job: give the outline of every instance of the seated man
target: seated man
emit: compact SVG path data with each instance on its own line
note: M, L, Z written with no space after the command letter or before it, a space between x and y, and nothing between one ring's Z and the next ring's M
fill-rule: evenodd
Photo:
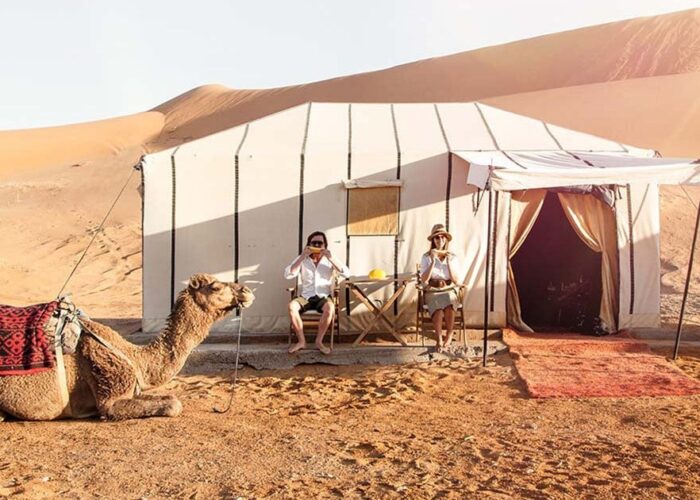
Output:
M307 244L302 253L284 270L285 279L294 279L301 274L301 286L298 296L289 303L288 310L292 326L297 336L297 343L290 347L289 352L294 353L306 347L303 325L300 314L313 309L322 314L319 324L315 344L318 349L324 354L330 354L330 349L323 345L323 338L334 317L334 310L333 303L330 297L333 273L337 272L347 278L350 274L349 268L332 256L327 247L327 238L323 232L315 231L308 236Z

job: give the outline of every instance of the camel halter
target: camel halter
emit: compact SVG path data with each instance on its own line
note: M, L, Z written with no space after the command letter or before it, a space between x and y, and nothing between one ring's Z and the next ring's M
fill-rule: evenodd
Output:
M242 309L239 307L237 311L239 320L238 319L237 340L237 345L233 380L230 389L230 395L228 403L225 409L220 409L216 407L212 407L212 411L219 414L223 414L228 412L231 408L235 392L237 382L239 365L240 345L241 335L241 331L243 319Z

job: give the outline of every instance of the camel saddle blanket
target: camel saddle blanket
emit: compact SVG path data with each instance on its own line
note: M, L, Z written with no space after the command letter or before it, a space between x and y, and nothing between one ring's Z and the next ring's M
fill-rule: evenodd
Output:
M55 362L53 339L47 332L47 328L52 317L59 306L59 300L44 304L40 304L24 307L16 307L5 305L0 305L0 376L33 374L53 369Z

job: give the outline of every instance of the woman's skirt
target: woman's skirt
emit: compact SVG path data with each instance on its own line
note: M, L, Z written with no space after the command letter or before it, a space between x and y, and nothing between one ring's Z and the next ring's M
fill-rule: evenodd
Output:
M458 296L457 289L454 287L448 287L440 289L432 288L427 288L425 292L424 299L429 311L430 317L438 310L444 309L451 306L456 310L460 302Z

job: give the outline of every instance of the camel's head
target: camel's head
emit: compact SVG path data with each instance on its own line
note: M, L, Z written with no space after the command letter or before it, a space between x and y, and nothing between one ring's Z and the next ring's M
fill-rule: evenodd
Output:
M251 290L246 286L235 283L222 282L218 280L213 276L206 274L196 274L190 278L188 289L189 292L199 306L206 311L222 317L237 307L245 308L250 306L255 298Z

